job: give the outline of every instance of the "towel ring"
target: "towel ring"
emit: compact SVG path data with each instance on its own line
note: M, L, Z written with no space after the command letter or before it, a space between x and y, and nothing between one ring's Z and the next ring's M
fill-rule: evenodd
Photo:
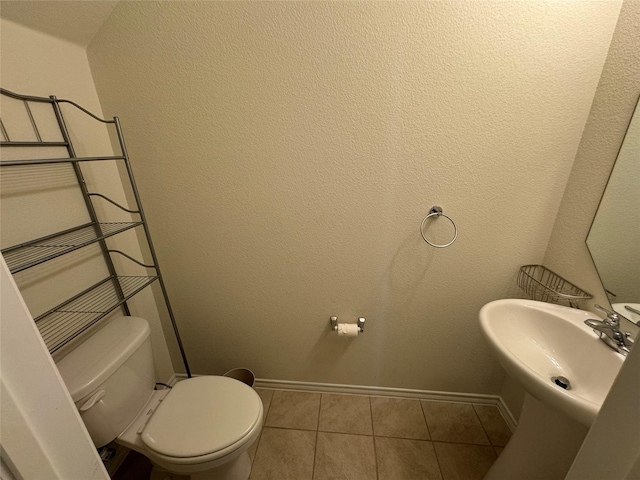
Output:
M425 242L434 247L439 248L444 248L449 246L453 244L457 237L458 233L457 228L454 221L448 216L442 212L442 208L438 206L433 206L430 210L428 215L422 220L420 228L420 232L422 237ZM445 244L440 245L432 243L425 237L424 230L424 225L428 218L433 217L433 216L444 217L450 221L453 226L454 230L454 235L453 239L449 242Z

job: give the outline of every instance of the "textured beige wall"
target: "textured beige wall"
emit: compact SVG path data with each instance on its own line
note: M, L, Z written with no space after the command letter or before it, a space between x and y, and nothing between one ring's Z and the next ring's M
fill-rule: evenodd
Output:
M620 16L589 116L560 207L544 259L545 265L595 296L593 303L607 305L608 301L586 246L585 240L619 150L640 93L640 2L628 1L623 4ZM631 331L638 332L630 323L626 325Z
M513 283L519 265L541 262L591 104L619 10L620 2L121 2L87 49L103 111L122 117L133 163L189 358L195 373L220 373L232 367L246 366L265 378L498 394L504 375L480 337L476 313L485 302L515 294ZM417 227L433 204L439 204L458 224L459 238L451 248L435 249L422 242ZM357 339L338 338L327 329L331 314L353 322L358 315L367 317L367 331ZM428 233L438 242L450 235L443 218Z
M20 94L43 96L54 94L60 98L71 99L98 115L102 112L91 74L85 48L1 18L1 49L2 87ZM40 167L5 167L2 171L1 207L2 221L2 246L6 247L40 236L53 233L89 221L82 198L78 192L76 178L69 166ZM33 317L41 314L107 276L108 272L101 258L98 246L92 245L36 267L15 274L14 277ZM91 121L68 105L62 105L63 110L76 152L80 156L113 154L108 134L103 125ZM162 382L170 379L174 371L167 347L154 297L149 288L131 302L132 311L149 319L151 324L157 374ZM120 202L125 200L123 187L115 163L82 166L89 189L101 192ZM109 242L111 248L119 248L140 259L141 251L134 234L114 236ZM46 122L50 107L41 110L38 105L32 105L35 117L41 121L40 128L44 139L58 139L50 135L60 135L54 120L52 124ZM2 96L2 116L9 133L14 132L11 112L18 114L13 101ZM26 157L49 156L54 158L67 156L66 149L44 151L40 149L35 156L32 150ZM95 202L98 213L111 220L128 220L121 216L111 217L104 203ZM16 148L2 150L3 159L15 154ZM121 262L125 274L136 274ZM66 354L64 349L54 357ZM17 102L23 116L24 108ZM14 140L27 138L14 136Z
M104 1L100 0L57 1L43 0L32 0L28 1L16 0L2 0L1 11L2 17L30 28L71 42L85 48L96 32L108 17L117 3L117 0Z

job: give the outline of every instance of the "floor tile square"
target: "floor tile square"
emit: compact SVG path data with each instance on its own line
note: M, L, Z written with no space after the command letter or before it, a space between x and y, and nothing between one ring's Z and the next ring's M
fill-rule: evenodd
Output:
M396 480L400 479L423 480L442 480L442 478L432 442L427 441L380 437L375 437L376 454L379 480Z
M436 441L490 445L489 440L472 405L468 404L428 401L421 401L422 406L430 433L432 440Z
M497 446L505 446L511 437L512 433L501 414L498 408L494 406L484 405L473 405L474 408L487 434L492 445Z
M482 480L497 457L492 446L448 443L433 442L441 472L444 480Z
M265 425L269 427L291 428L305 430L317 430L321 395L320 393L312 393L292 391L286 391L276 390L273 395L266 420Z
M374 435L380 436L429 440L429 434L419 400L411 399L402 399L382 397L370 397L371 403Z
M288 429L264 428L260 440L253 465L250 480L312 480L316 437L316 432Z
M376 480L376 463L373 436L368 436L321 432L318 432L313 480Z
M322 394L318 431L369 435L373 434L370 402L368 397L359 395L329 394Z

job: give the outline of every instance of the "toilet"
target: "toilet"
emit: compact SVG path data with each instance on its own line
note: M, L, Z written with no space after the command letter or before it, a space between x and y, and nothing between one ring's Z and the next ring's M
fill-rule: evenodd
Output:
M155 466L151 478L171 479L175 474L195 480L246 480L250 475L251 463L247 450L259 437L263 422L263 407L259 395L249 386L235 379L219 376L201 376L180 381L171 389L155 389L154 369L148 323L143 317L121 316L115 318L57 363L61 375L96 446L100 447L114 441L147 456Z

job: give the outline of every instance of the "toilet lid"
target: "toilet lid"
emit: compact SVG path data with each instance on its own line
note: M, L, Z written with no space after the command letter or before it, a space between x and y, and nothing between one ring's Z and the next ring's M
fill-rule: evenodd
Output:
M142 432L141 439L148 448L160 454L173 457L192 457L210 454L230 446L247 436L258 421L261 410L261 401L259 396L252 388L237 380L226 377L212 376L201 376L178 382L160 404Z

